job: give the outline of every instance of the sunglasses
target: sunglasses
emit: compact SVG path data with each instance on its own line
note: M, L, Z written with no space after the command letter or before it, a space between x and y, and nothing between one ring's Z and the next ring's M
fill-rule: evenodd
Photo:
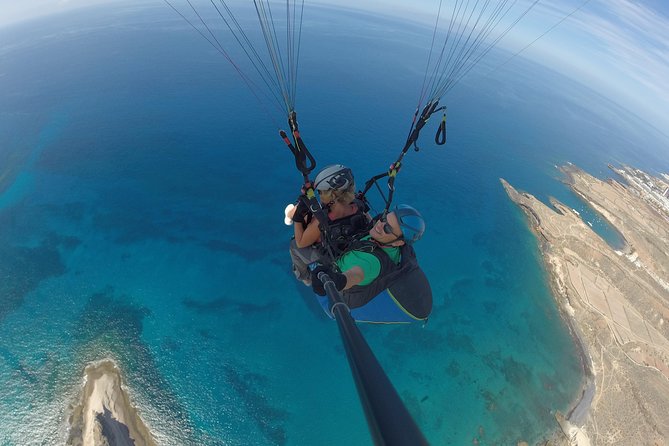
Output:
M384 233L389 235L391 234L395 236L399 240L403 238L402 234L398 236L394 231L392 226L387 222L387 217L383 217L379 220L384 223L383 228L382 228Z

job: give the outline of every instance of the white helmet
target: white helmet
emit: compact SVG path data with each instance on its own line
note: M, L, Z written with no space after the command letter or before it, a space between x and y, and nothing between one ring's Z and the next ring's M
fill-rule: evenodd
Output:
M351 169L339 164L335 164L326 167L319 172L314 181L314 188L321 191L333 189L338 191L345 190L354 183L354 178Z

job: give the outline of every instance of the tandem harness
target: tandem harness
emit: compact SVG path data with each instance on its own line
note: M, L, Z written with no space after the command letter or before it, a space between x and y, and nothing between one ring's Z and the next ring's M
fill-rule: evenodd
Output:
M401 259L399 264L395 264L384 250L375 242L368 240L359 240L351 244L349 250L367 252L373 255L379 260L381 267L379 274L372 282L364 286L356 285L342 292L344 302L352 309L363 306L387 289L391 295L402 308L417 319L425 319L430 314L432 307L432 295L430 286L423 272L419 267L414 249L410 244L405 244L399 247Z

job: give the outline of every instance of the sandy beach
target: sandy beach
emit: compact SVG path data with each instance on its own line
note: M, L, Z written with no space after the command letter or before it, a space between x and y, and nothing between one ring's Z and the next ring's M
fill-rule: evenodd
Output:
M537 238L550 279L554 297L581 353L585 382L581 393L568 413L557 417L564 436L559 443L573 445L669 445L669 292L669 200L664 201L668 183L631 168L614 170L625 180L625 184L614 180L602 181L571 165L560 168L572 190L618 231L625 240L625 249L616 251L607 244L576 211L553 199L550 208L528 193L519 192L505 181L501 181L508 195L526 215L529 226Z
M129 396L124 389L121 372L112 360L106 359L89 364L84 371L84 383L78 403L72 407L71 414L69 419L70 431L67 444L75 446L105 446L109 445L132 446L153 446L155 443L148 429L131 403Z

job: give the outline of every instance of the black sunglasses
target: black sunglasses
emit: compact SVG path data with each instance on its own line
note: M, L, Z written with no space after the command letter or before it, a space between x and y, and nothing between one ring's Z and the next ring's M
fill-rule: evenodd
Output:
M399 240L403 238L403 235L398 236L394 231L392 226L387 222L387 217L385 216L380 219L384 224L383 229L383 230L385 234L391 234L395 236Z

